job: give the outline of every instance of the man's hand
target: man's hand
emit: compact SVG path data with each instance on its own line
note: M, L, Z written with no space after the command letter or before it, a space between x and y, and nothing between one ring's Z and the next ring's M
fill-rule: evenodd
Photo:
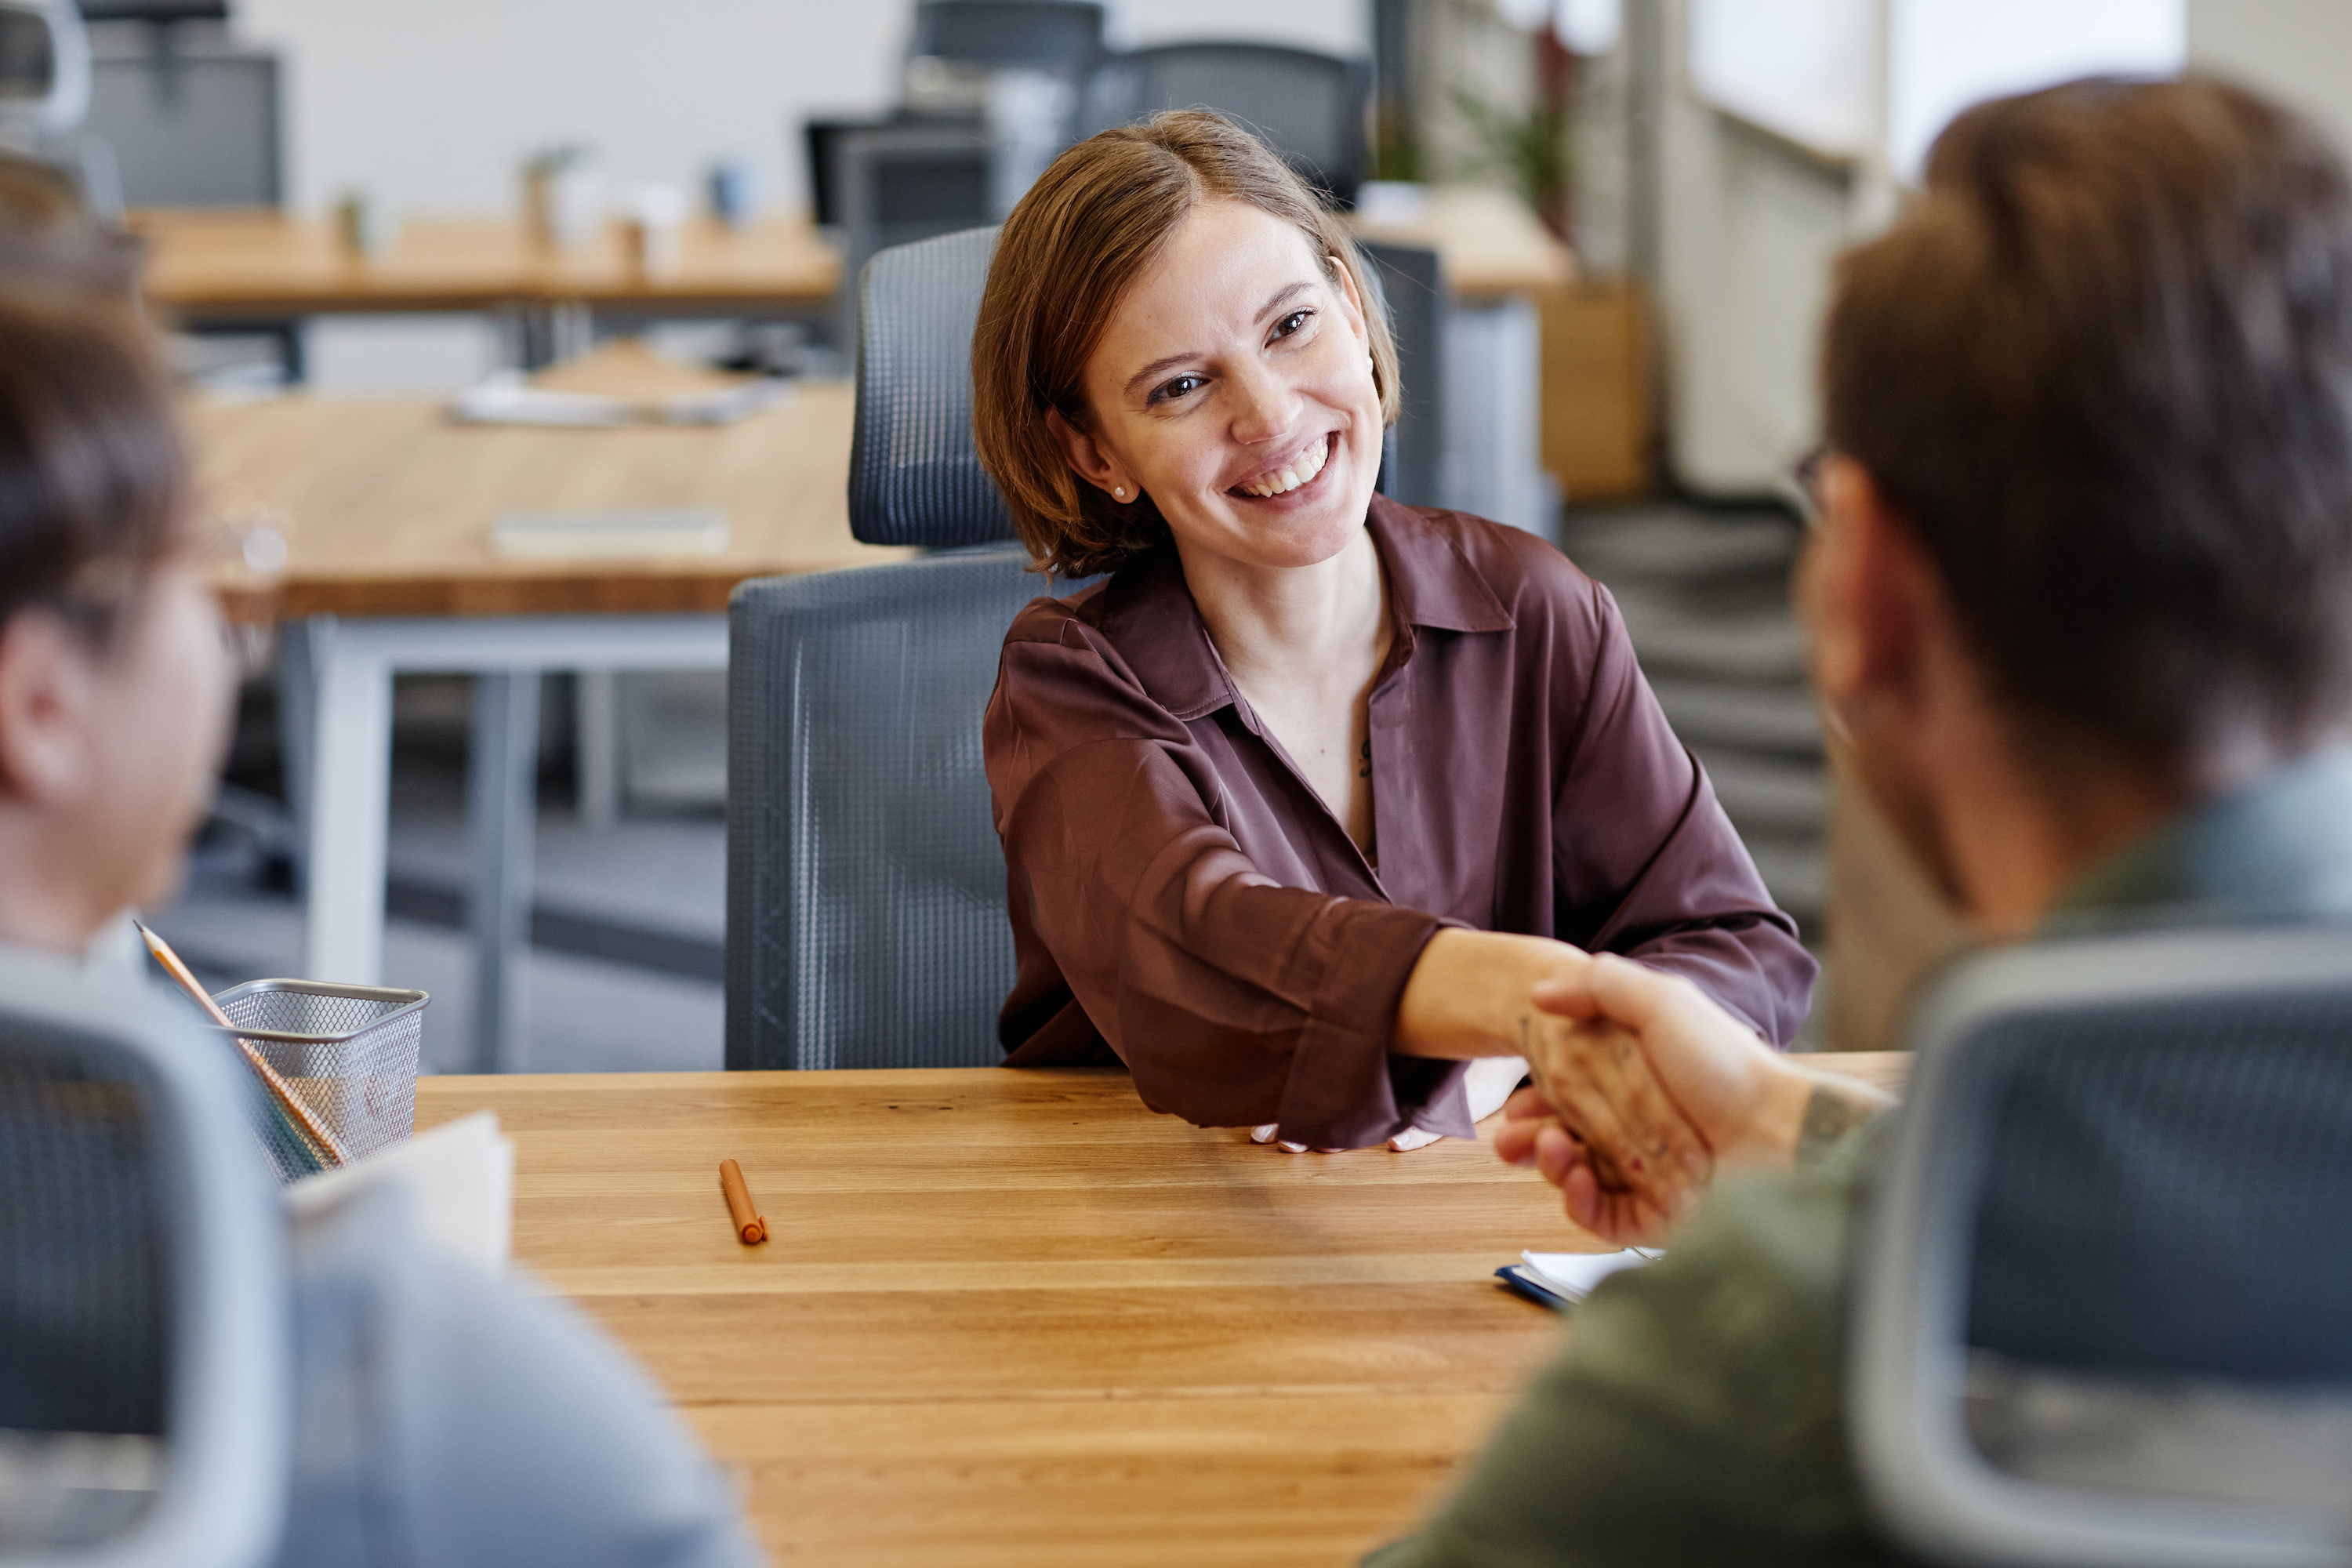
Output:
M1495 1141L1498 1155L1516 1163L1535 1165L1560 1190L1570 1219L1604 1238L1622 1242L1656 1241L1695 1202L1718 1163L1785 1163L1795 1143L1812 1081L1685 980L1603 954L1571 977L1538 984L1532 998L1555 1026L1540 1031L1529 1051L1541 1095L1523 1092L1513 1100ZM1687 1136L1657 1140L1654 1131L1669 1122ZM1622 1152L1629 1146L1646 1152L1636 1169Z
M1613 955L1599 955L1573 977L1537 984L1532 1000L1543 1013L1583 1026L1545 1036L1548 1050L1534 1060L1538 1084L1549 1086L1610 1068L1629 1047L1645 1058L1666 1093L1719 1163L1784 1165L1794 1148L1813 1079L1688 981ZM1557 1096L1549 1096L1571 1127L1591 1141L1590 1131Z

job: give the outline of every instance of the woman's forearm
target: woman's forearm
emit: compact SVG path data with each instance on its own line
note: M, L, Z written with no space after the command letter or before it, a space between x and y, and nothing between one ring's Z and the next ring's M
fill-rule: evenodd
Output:
M1589 960L1577 947L1549 938L1448 928L1439 931L1424 946L1401 996L1391 1047L1395 1054L1449 1058L1525 1055L1538 1019L1530 996L1538 981L1571 977Z

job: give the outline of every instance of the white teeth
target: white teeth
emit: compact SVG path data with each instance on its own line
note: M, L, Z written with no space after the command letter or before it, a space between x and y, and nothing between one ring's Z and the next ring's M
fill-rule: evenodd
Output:
M1318 474L1328 460L1329 450L1329 438L1327 435L1292 463L1257 485L1240 487L1244 494L1264 499L1286 493L1311 481Z

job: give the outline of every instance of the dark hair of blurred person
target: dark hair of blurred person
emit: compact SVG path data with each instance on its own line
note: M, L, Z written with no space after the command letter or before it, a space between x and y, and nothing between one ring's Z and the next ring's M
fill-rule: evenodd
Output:
M1925 547L1999 701L2026 730L2056 784L2083 755L2150 769L2192 794L2336 731L2352 694L2352 188L2326 136L2301 117L2216 80L2189 80L2165 89L2098 81L1981 106L1959 117L1933 146L1924 194L1892 231L1843 259L1823 353L1827 445L1860 464Z

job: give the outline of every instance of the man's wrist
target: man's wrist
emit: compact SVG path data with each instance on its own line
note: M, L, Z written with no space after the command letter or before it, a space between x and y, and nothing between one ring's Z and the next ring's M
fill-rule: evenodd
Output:
M1816 1079L1779 1053L1766 1047L1759 1050L1751 1066L1758 1079L1738 1132L1717 1151L1719 1163L1737 1167L1785 1169L1796 1159L1804 1133L1808 1109L1816 1089Z

